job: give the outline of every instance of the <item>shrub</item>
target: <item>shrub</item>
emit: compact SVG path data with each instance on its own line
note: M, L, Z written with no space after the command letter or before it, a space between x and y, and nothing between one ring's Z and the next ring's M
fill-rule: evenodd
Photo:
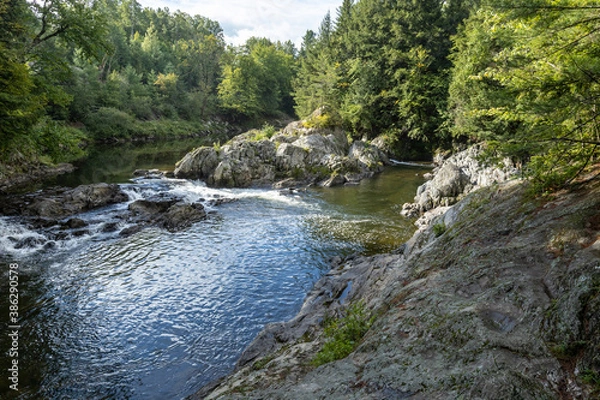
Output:
M88 117L85 122L87 130L92 134L95 139L101 139L125 138L129 137L134 129L134 118L128 114L114 108L102 107Z
M348 308L346 316L341 318L328 320L325 324L325 335L328 339L321 350L318 352L312 362L314 366L322 365L336 360L343 359L353 352L360 342L362 338L370 328L374 320L374 317L368 317L363 302L358 302Z
M312 115L302 123L305 128L325 128L330 127L335 124L333 124L331 118L328 114L323 113L319 115Z
M32 135L39 153L49 157L52 162L56 163L73 161L77 159L82 158L85 154L81 146L87 137L82 131L76 128L67 126L62 122L45 119L37 124L33 129Z
M129 105L129 109L134 116L138 119L145 120L150 120L154 118L154 113L152 107L152 99L148 96L139 96L131 99L131 103Z
M267 123L265 123L262 128L261 130L254 130L250 131L251 135L248 136L248 140L255 141L267 140L274 136L274 135L277 131L275 127Z
M433 232L436 237L438 237L442 235L446 231L446 227L444 223L439 223L434 225L433 226Z

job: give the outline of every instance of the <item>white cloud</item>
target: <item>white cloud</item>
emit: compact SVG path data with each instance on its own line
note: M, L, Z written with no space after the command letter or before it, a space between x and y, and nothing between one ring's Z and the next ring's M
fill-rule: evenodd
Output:
M263 37L283 41L291 40L299 47L306 30L311 29L316 31L327 11L331 12L334 18L336 9L341 5L342 0L328 0L322 1L310 0L306 1L294 0L260 0L251 2L238 0L208 0L202 1L180 0L138 0L144 7L159 8L168 7L171 12L178 10L194 15L198 14L219 22L224 30L226 41L235 45L243 44L247 39L253 36Z

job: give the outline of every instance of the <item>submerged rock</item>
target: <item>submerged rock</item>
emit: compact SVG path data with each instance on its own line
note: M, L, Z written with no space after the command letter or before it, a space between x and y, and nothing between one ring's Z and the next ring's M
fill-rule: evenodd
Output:
M147 221L156 219L160 215L166 212L169 208L178 203L179 199L170 197L172 198L154 198L137 200L128 205L128 209L137 220Z
M543 205L525 196L524 182L514 181L477 191L434 218L395 254L337 260L331 272L322 278L309 293L298 315L288 322L269 324L243 353L233 373L191 398L222 399L367 399L509 399L592 399L600 395L600 236L600 179L580 185L574 192L558 194ZM349 305L363 303L374 323L349 356L317 367L312 362L324 343L333 339L324 332L325 321L344 315Z
M70 229L80 229L88 226L88 223L79 218L72 218L68 220L63 224L63 228Z
M164 215L162 215L159 221L159 226L160 226L170 231L178 231L189 227L195 223L206 219L207 214L202 204L198 203L190 204L178 203L169 208Z
M201 203L186 204L179 199L171 197L159 198L138 200L130 204L128 208L132 215L130 219L139 226L146 224L156 226L174 232L187 228L196 223L206 218L207 214L204 207ZM133 232L126 231L124 234L136 233L135 229Z

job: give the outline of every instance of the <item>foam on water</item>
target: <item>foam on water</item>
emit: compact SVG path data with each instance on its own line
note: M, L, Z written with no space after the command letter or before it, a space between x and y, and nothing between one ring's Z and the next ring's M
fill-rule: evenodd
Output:
M266 189L232 189L214 188L208 187L203 181L172 180L168 180L174 184L173 188L171 189L172 193L180 195L189 202L195 202L203 200L214 200L222 198L231 199L250 199L255 198L292 205L306 204L301 197L291 193L281 193L283 191Z
M4 254L13 258L21 258L37 252L44 248L48 240L45 236L28 228L13 218L0 217L0 254Z
M132 225L127 220L122 218L123 213L132 202L159 196L173 196L187 203L202 203L209 212L218 212L218 207L214 205L223 200L250 200L257 199L286 206L312 207L311 202L306 202L301 196L290 193L283 194L278 190L255 189L222 189L208 187L204 182L173 179L148 179L138 178L129 183L119 185L129 198L127 202L72 216L60 220L58 225L41 229L34 229L27 225L27 220L14 217L0 217L0 253L15 259L30 256L41 251L71 251L86 241L100 241L118 237L118 232ZM83 220L87 226L83 229L66 229L63 224L73 217Z

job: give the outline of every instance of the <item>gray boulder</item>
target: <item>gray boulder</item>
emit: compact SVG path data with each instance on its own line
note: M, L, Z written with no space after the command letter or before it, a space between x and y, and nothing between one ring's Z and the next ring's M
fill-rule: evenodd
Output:
M435 161L439 166L432 172L431 179L419 187L413 203L407 203L403 205L402 215L411 217L416 216L438 207L445 207L454 204L469 193L480 188L507 181L518 174L518 170L514 164L507 159L497 165L486 165L480 160L485 147L481 145L475 145L446 159L440 156L436 157Z
M352 173L352 183L382 170L384 154L375 147L362 142L357 142L350 148L346 135L341 129L307 128L305 121L295 121L269 139L256 140L258 136L256 131L251 131L234 138L217 151L213 148L203 147L193 150L177 163L174 173L177 178L198 179L205 180L210 186L227 187L246 187L254 185L277 185L278 181L287 181L291 178L306 185L331 178L334 172L342 177L336 177L329 183L338 185L351 179L343 177Z
M174 198L169 198L163 199L157 198L151 199L145 199L137 200L128 205L128 209L134 217L135 217L139 220L152 220L158 215L166 212L171 207L176 204L179 200Z
M159 226L172 232L181 230L190 227L195 223L206 219L207 214L202 204L198 203L189 204L179 203L170 207L161 217L159 221Z
M343 185L346 181L346 180L345 176L337 173L333 173L331 177L328 179L320 183L320 186L326 187L330 187Z
M181 230L189 227L193 224L206 218L207 214L202 204L198 203L188 204L183 202L176 198L156 198L148 199L138 200L130 204L128 208L131 213L130 222L137 224L134 226L141 227L147 225L156 226L173 232ZM140 229L135 229L130 232L128 231L122 234L128 234L135 233Z
M363 141L355 141L349 149L348 157L352 160L356 160L361 171L364 172L380 172L382 171L387 160L385 156L375 145L367 143Z
M219 162L218 155L215 149L211 147L201 147L193 150L189 153L185 155L183 159L176 164L174 173L177 177L195 179L206 179L217 166Z
M294 144L286 143L281 143L276 152L276 167L281 170L306 169L306 161L308 154L308 150Z

